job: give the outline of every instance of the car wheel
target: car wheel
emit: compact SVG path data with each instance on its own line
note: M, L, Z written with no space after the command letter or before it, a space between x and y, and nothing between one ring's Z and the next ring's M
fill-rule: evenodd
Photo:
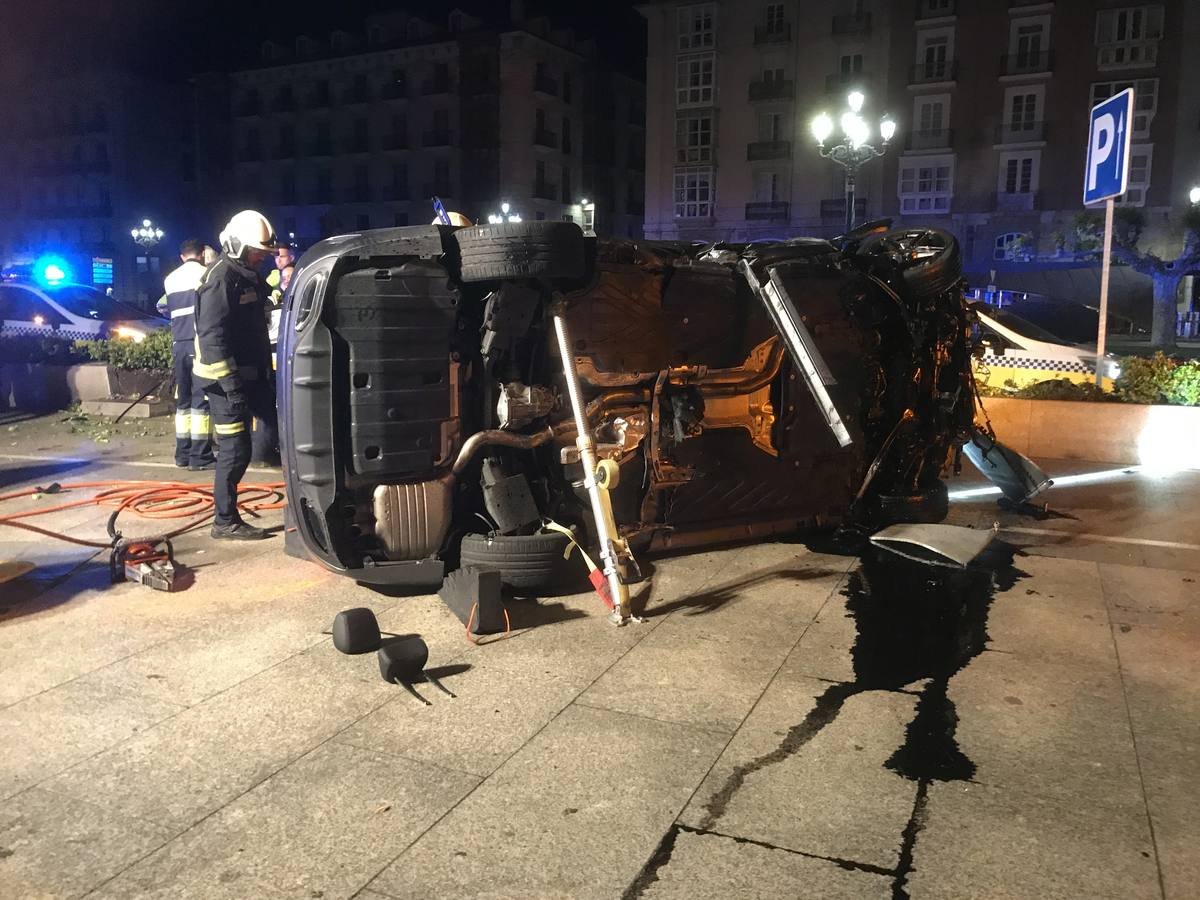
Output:
M465 283L512 279L543 278L580 279L586 275L585 242L578 225L565 222L531 222L527 223L510 223L462 228L454 233L459 246L461 262L461 280Z
M940 523L947 517L949 511L947 483L939 480L934 486L923 492L907 495L882 494L879 498L879 514L884 524L917 523Z
M460 565L499 570L504 586L522 589L539 589L555 586L561 581L565 570L563 554L567 547L567 538L561 533L528 535L470 534L464 536L461 544Z
M856 252L861 256L889 258L900 270L902 278L909 289L919 294L938 294L953 288L962 278L962 262L958 241L951 233L935 228L893 230L866 238Z

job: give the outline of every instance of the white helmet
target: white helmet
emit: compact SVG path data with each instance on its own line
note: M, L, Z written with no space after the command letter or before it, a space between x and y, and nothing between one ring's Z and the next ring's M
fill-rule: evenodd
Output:
M247 248L269 251L274 249L277 244L275 232L269 221L261 213L251 210L244 210L234 215L219 236L222 248L230 255L236 258L241 258Z

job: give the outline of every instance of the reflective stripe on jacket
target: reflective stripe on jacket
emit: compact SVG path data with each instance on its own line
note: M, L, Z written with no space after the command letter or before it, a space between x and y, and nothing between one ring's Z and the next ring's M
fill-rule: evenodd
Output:
M197 291L205 272L205 266L198 261L188 260L165 277L164 284L166 295L166 314L170 318L173 341L193 341L195 334L194 311Z

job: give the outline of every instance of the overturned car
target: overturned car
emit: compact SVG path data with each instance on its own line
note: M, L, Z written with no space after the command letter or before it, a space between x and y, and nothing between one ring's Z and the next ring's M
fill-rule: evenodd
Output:
M806 238L778 242L709 245L588 239L571 223L537 222L456 228L437 226L386 229L327 239L304 253L287 297L280 332L279 402L289 505L288 549L360 581L381 586L435 587L460 564L496 569L510 587L533 592L560 576L569 541L592 553L619 618L639 553L746 540L805 527L842 526L867 532L893 522L939 522L948 512L943 474L972 433L977 401L971 366L971 311L963 301L958 246L945 231L866 228L835 242Z

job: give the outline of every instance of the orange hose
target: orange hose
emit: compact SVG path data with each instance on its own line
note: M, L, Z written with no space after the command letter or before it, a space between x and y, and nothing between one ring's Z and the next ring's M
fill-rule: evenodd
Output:
M21 520L85 506L115 508L118 514L127 510L143 518L165 520L188 518L191 522L157 538L172 538L198 526L214 515L214 503L211 487L187 482L107 481L62 484L59 488L64 491L104 488L92 497L0 517L0 526L6 525L82 546L105 548L112 546L112 541L92 541L38 527ZM282 508L287 505L282 483L252 484L238 485L238 507L253 516L262 511ZM0 502L45 493L37 487L0 495Z

